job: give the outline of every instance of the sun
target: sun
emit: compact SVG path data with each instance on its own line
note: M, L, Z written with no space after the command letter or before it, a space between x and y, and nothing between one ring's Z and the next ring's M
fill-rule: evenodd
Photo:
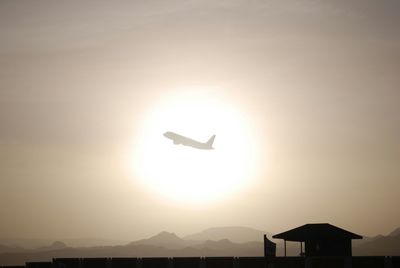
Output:
M207 202L221 199L242 189L251 184L255 176L258 160L254 134L252 130L251 120L232 102L223 96L217 95L215 91L202 89L176 90L175 92L156 100L143 117L140 136L139 134L134 151L133 163L134 175L147 190L163 197L182 202ZM212 135L216 135L213 146L215 150L201 150L176 144L162 135L168 130L205 143Z

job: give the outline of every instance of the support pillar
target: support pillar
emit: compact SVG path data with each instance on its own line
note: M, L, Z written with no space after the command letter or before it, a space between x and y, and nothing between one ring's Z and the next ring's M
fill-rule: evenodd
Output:
M284 240L284 256L286 257L287 256L286 247L286 240Z
M300 256L303 256L303 250L302 243L300 240Z

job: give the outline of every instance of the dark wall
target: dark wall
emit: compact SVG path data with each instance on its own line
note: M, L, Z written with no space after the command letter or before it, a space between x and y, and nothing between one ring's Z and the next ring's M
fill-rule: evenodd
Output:
M113 268L134 268L138 267L138 259L136 258L111 258L110 262L111 264L110 266Z
M201 259L197 257L175 257L177 258L173 258L172 262L174 268L198 268L200 267Z
M206 257L205 260L205 266L208 268L233 268L234 264L234 257Z
M168 258L142 258L141 260L142 268L167 268L169 267L170 259Z
M306 267L313 268L344 268L348 267L359 268L400 268L400 257L395 256L391 257L379 256L353 257L326 257L309 257L307 258L301 257L222 257L198 258L200 257L186 258L118 258L82 258L60 259L53 259L53 263L49 262L34 262L26 263L26 266L0 266L0 268L91 268L97 267L118 268L133 268L137 267L144 268L265 268L269 267L280 268L302 268Z

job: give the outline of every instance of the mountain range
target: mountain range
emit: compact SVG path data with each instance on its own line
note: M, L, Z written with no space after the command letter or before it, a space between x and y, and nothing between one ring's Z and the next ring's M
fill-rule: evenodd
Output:
M268 237L272 237L272 234L268 232L255 229L247 227L237 226L228 226L226 227L218 227L210 228L194 234L183 237L183 239L188 240L214 240L216 241L224 239L228 239L233 242L238 243L243 243L252 241L256 241L263 242L263 235L267 234Z
M61 241L57 241L47 246L43 246L33 249L27 249L20 247L5 245L0 245L0 265L20 265L30 261L49 261L53 258L62 257L162 257L215 256L263 256L263 234L266 233L270 239L271 235L263 231L245 227L218 227L208 229L195 234L189 235L182 238L173 233L163 232L149 238L135 241L122 245L107 246L73 247ZM386 236L382 235L361 240L355 240L353 243L353 255L400 255L400 239L399 228ZM287 243L287 249L288 255L294 256L299 254L299 243ZM273 240L277 245L277 255L282 255L283 251L283 243L279 240Z

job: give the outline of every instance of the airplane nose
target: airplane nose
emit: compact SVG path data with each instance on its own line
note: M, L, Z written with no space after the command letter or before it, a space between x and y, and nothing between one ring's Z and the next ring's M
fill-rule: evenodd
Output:
M167 138L171 139L171 132L168 131L164 133L163 136Z

